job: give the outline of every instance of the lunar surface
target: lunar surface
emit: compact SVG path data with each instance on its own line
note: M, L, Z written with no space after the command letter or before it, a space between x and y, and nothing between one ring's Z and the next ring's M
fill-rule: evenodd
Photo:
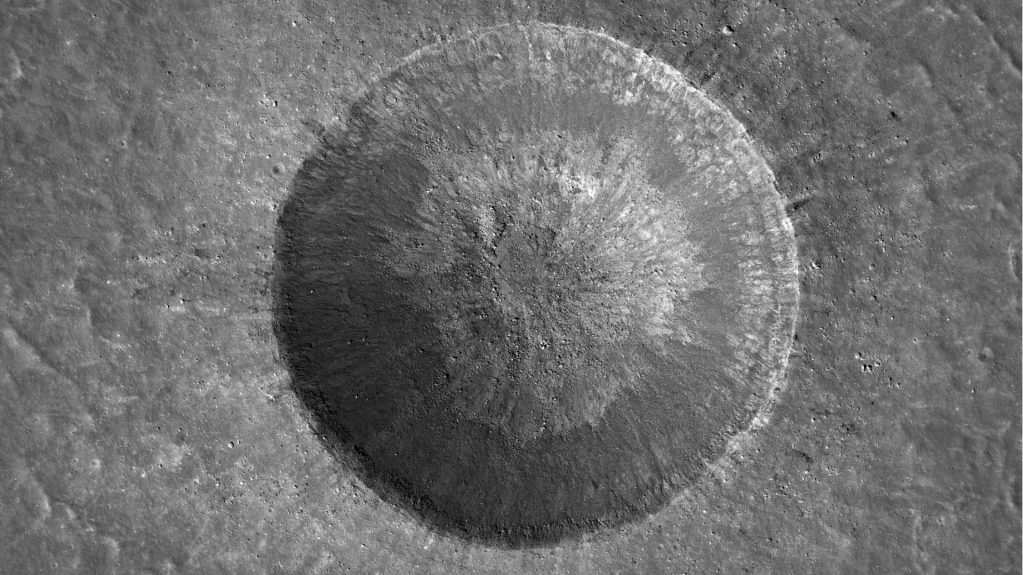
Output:
M734 434L747 431L782 388L797 306L795 239L771 174L737 122L689 84L675 69L606 36L576 28L535 25L497 27L415 53L360 99L344 129L324 134L324 144L305 162L282 211L278 274L278 332L293 375L293 386L333 444L360 453L369 482L394 491L436 524L502 544L551 543L563 535L615 524L663 506L725 452Z
M1021 9L1018 2L531 2L527 1L132 3L13 0L0 5L0 566L4 573L758 573L1021 573Z

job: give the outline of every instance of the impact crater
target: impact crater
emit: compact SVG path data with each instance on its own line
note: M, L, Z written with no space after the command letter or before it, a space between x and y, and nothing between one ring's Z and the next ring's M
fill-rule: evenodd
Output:
M276 323L295 389L331 445L358 455L367 481L386 497L417 512L436 527L472 538L514 546L540 544L637 519L659 510L725 453L731 438L763 420L783 383L798 301L795 241L771 173L740 124L670 66L607 36L575 28L540 24L501 26L416 52L379 81L353 106L348 123L329 129L297 175L279 221Z

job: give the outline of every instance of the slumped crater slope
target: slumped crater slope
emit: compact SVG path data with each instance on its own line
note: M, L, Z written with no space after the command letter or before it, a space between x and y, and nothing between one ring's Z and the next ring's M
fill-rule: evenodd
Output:
M276 325L296 390L329 443L359 456L366 480L387 498L411 508L436 526L474 538L517 545L540 544L645 516L664 506L727 450L730 438L760 424L782 386L798 300L795 242L771 173L739 123L666 64L601 34L561 26L502 26L416 52L368 91L345 126L328 129L320 147L302 166L279 222Z

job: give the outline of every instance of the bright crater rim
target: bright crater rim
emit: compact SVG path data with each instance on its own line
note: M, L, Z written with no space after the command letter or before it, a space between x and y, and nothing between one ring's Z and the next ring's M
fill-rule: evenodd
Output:
M365 480L384 496L443 530L471 538L510 545L544 544L646 516L662 508L725 453L732 437L760 424L783 385L798 301L795 241L772 175L739 123L667 64L600 33L554 25L506 26L481 30L460 40L421 49L380 80L354 105L346 125L330 128L297 175L278 224L275 323L294 388L330 445L357 456Z

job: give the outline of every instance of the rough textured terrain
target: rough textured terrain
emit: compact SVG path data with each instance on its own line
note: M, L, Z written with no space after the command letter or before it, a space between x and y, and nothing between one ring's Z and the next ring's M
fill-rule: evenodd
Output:
M0 9L0 562L9 572L214 573L1020 573L1020 186L1020 5L1016 2L525 2L422 2L126 3L11 0ZM768 427L688 496L636 526L548 549L500 550L441 537L379 498L323 448L293 393L272 330L270 281L278 210L303 159L315 148L320 127L343 123L363 90L413 50L485 26L533 19L602 31L673 65L740 120L776 175L795 228L800 266L800 312L786 390Z

